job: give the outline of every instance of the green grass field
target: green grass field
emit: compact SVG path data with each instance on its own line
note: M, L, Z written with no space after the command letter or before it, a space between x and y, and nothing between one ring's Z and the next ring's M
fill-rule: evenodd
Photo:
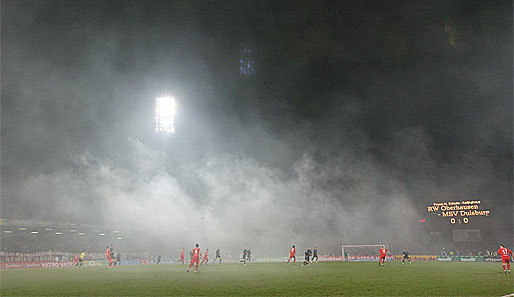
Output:
M501 263L441 263L419 262L411 264L387 263L383 268L372 262L327 262L312 264L304 268L299 264L271 263L253 263L245 267L239 264L228 264L201 266L199 273L185 272L186 268L180 265L154 265L126 266L114 270L103 267L65 268L6 270L0 272L1 296L183 296L187 295L202 296L275 296L279 295L298 296L472 296L501 296L514 293L514 274L505 275L500 269Z

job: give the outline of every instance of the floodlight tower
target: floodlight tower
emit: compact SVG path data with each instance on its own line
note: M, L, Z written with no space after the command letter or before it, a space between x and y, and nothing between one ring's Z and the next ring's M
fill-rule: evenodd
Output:
M176 101L174 97L170 96L162 96L157 98L156 99L155 130L156 133L171 134L175 134L175 123L176 105Z

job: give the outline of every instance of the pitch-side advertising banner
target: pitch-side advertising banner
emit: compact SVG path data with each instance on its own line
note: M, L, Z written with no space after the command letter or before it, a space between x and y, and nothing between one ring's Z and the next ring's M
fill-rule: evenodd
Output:
M10 269L31 268L45 268L66 267L70 267L74 265L75 264L71 261L37 261L33 262L10 262L0 263L0 269Z
M353 256L348 256L348 261L377 261L379 260L379 256L377 255L351 255ZM394 256L386 256L386 261L392 261L395 259Z
M320 262L337 261L343 261L345 260L343 256L319 256L319 260Z
M485 257L484 260L486 262L500 262L502 261L501 258Z
M435 255L409 255L409 257L411 260L412 261L438 261L438 257ZM403 255L396 255L394 256L396 261L400 261L403 260Z
M348 261L378 261L380 256L376 255L351 255L353 256L348 256ZM411 255L409 256L411 260L412 261L437 261L438 259L436 255ZM395 255L393 256L388 256L386 257L386 261L400 261L403 259L403 255ZM340 260L324 260L327 261L344 261L341 256L338 257L342 259ZM320 257L320 261L322 261L322 257ZM333 257L328 257L331 258L335 258Z
M479 262L490 261L492 260L487 260L483 257L463 256L448 256L444 257L438 256L437 259L438 262ZM486 258L489 259L493 259L491 258Z

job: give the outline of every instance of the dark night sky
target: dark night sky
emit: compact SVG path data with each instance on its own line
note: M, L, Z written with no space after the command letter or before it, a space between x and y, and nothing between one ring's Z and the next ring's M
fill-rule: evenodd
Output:
M2 217L47 218L34 204L34 198L19 192L25 181L35 176L50 175L73 167L74 156L85 154L119 163L131 150L125 147L128 139L140 141L153 149L163 149L175 158L174 164L188 164L214 154L240 154L256 160L264 167L277 168L289 176L297 161L307 154L322 168L334 164L348 152L365 160L397 180L407 191L418 211L433 200L451 200L457 189L445 190L462 180L481 181L480 185L463 195L483 197L502 219L512 220L513 141L512 58L512 6L508 1L119 1L25 1L3 0L1 6L2 36L1 58L2 90L1 113ZM179 100L178 133L164 144L153 133L153 98L164 92L173 93ZM255 51L256 73L249 76L240 75L238 61L241 44ZM351 177L336 174L329 179L350 184ZM428 179L438 190L422 189ZM192 197L202 191L184 186ZM512 234L512 226L506 226L503 234Z

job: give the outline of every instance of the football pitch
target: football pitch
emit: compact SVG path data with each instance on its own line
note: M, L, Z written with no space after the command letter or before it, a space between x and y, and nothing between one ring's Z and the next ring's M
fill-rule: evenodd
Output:
M293 264L277 263L251 263L245 267L240 264L216 264L202 265L198 273L186 272L186 267L181 265L150 265L128 266L112 269L97 267L4 270L0 271L0 296L191 296L356 296L501 296L514 293L514 274L503 274L500 263L449 263L419 262L403 265L399 262L386 263L384 267L378 267L377 262L325 262L311 264L307 267L301 267L300 263Z

